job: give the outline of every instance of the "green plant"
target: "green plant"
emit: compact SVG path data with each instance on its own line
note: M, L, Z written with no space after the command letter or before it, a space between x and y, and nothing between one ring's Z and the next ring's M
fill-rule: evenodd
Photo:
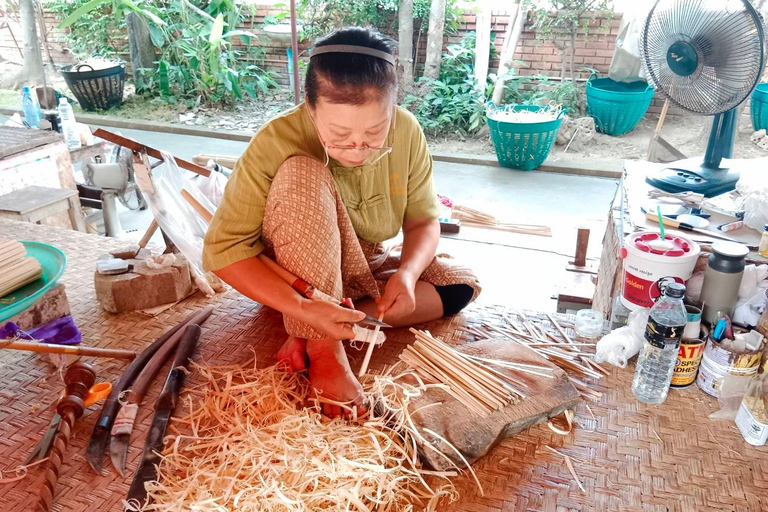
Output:
M137 12L147 19L152 43L158 50L159 56L155 69L145 70L148 91L170 102L181 100L210 103L230 103L247 95L255 97L276 86L273 72L263 70L259 65L263 60L263 50L249 43L257 35L236 28L243 15L233 0L211 0L207 1L171 0L160 2L153 0L91 0L74 11L60 26L65 27L79 22L85 16L109 4L115 15L121 17L127 11ZM233 43L237 37L245 43L246 51L236 49Z
M520 76L515 75L506 77L504 103L509 104L534 105L559 105L569 116L582 116L586 111L585 87L574 80L554 80L545 75L538 75Z
M569 76L572 81L574 77L575 44L577 36L582 35L585 40L595 33L604 31L609 27L614 15L612 0L544 0L538 3L534 0L525 0L528 8L532 10L534 22L532 26L536 31L537 38L551 41L560 50L562 58L561 79ZM568 68L571 74L565 73Z
M426 88L427 92L423 95L408 95L403 105L414 113L424 130L435 133L448 132L473 133L485 123L485 103L493 83L491 76L483 88L478 87L474 76L475 44L475 32L466 34L460 43L447 45L447 52L442 56L440 80L422 79L418 81L419 87ZM491 44L489 51L495 52L495 47Z
M70 25L70 31L66 37L67 46L77 59L84 59L93 55L100 55L104 57L114 57L127 50L124 19L120 17L112 16L111 5L105 4L85 13L76 21ZM63 20L91 1L89 0L52 0L45 3L46 10L53 12L57 20Z

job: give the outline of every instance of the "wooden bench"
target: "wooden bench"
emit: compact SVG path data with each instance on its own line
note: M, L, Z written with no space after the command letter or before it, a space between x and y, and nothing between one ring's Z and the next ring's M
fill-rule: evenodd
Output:
M40 224L44 224L46 219L60 212L67 211L74 230L86 232L86 228L77 191L72 189L63 189L35 186L29 186L0 196L0 218L5 218Z

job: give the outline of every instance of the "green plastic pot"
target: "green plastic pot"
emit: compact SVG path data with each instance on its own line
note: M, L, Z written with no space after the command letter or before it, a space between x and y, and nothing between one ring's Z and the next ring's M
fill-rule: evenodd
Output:
M756 87L751 96L750 111L753 127L755 131L762 129L768 130L768 83L759 83Z
M652 85L642 81L628 83L618 82L606 77L600 79L593 73L586 85L586 93L588 114L594 119L596 130L607 135L618 136L632 131L645 114L653 97L655 91Z

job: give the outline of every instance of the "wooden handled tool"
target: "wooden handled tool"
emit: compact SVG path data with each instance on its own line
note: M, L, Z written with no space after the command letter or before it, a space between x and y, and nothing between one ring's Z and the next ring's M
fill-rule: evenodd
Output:
M57 411L61 416L58 432L50 452L48 466L46 470L44 486L41 492L40 506L45 512L49 511L53 502L55 489L61 470L72 429L77 418L81 417L85 409L84 399L95 382L96 376L94 369L88 364L77 362L69 367L65 375L66 395L60 399L57 405Z
M714 238L743 244L744 243L712 231L696 228L689 224L665 216L661 216L664 226L685 231L696 233ZM647 218L657 224L658 224L658 215L654 212L645 213Z

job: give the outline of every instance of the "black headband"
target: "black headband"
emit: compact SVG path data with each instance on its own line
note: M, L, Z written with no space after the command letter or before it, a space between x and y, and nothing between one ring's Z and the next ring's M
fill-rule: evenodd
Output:
M341 44L339 45L327 45L316 47L311 51L310 58L321 54L330 53L350 53L367 55L379 58L395 66L395 60L394 56L386 52L368 47L356 45L347 45Z

